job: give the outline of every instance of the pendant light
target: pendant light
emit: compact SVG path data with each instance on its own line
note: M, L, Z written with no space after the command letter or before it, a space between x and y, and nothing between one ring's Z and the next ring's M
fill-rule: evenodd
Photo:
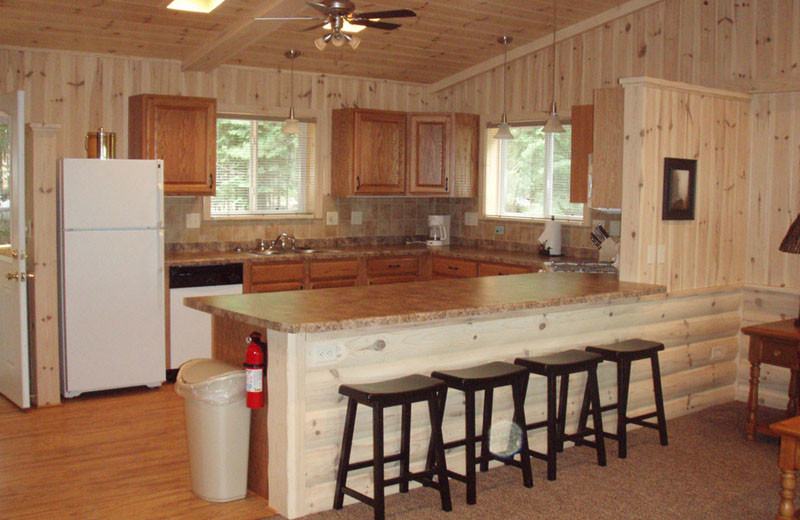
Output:
M515 139L510 129L510 125L508 124L506 112L506 78L507 56L507 45L512 42L512 38L504 35L496 41L504 46L503 78L503 111L501 121L498 127L497 133L494 135L495 139Z
M551 111L545 125L542 129L542 132L547 133L562 133L565 131L558 117L555 98L556 92L556 0L553 0L553 56L552 79L552 87L553 85Z
M286 57L291 60L290 91L290 106L289 117L285 120L282 132L286 134L299 134L300 132L298 121L295 117L295 114L293 104L294 100L293 89L294 59L300 55L300 52L295 50L290 50L285 53Z

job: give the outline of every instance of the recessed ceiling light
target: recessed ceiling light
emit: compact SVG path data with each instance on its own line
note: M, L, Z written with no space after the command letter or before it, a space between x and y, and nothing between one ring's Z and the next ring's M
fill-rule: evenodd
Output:
M222 3L225 0L174 0L166 7L169 9L205 13L209 13Z
M355 25L351 24L345 19L343 21L343 25L341 30L344 32L353 33L357 33L365 29L367 26L359 25ZM328 23L323 26L324 30L331 31L331 25L332 24ZM369 20L372 21L379 21L377 20Z

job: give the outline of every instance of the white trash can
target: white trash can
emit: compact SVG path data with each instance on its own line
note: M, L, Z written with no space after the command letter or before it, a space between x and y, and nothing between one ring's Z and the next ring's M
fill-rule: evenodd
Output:
M192 490L199 498L214 502L224 502L245 498L247 490L247 473L250 431L250 411L245 404L245 370L221 361L208 359L194 359L183 364L178 373L174 390L185 399L185 411Z

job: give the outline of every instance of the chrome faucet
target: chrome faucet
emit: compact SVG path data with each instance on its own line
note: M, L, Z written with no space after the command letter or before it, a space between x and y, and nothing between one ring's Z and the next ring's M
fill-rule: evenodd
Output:
M291 246L291 250L295 250L296 246L296 240L294 236L283 232L273 241L271 243L270 249L274 249L279 245L281 249L286 250L287 248L287 241Z

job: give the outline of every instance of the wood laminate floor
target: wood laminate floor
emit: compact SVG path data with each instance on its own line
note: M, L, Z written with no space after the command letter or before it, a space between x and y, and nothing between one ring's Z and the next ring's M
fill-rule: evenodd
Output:
M216 519L257 520L276 514L265 499L249 494L246 499L220 504L205 502L191 492L182 398L176 395L171 384L155 390L136 389L84 396L69 400L62 406L21 411L0 395L0 518L7 519Z

